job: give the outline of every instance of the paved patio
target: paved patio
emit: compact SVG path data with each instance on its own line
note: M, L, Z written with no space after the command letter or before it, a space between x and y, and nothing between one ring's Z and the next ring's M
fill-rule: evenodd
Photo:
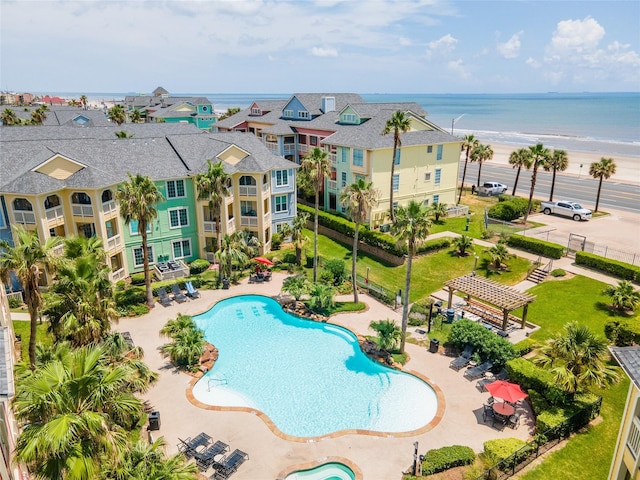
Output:
M129 331L136 345L145 349L145 363L160 374L159 381L144 397L160 413L161 429L150 433L156 438L164 436L168 444L168 453L176 453L178 438L193 436L202 431L230 445L231 449L238 448L248 453L250 459L234 474L233 479L275 479L284 472L290 472L293 466L315 462L320 463L336 457L346 458L360 469L364 478L368 480L399 479L412 463L414 442L418 441L420 454L431 448L457 444L469 446L478 452L482 450L483 442L489 439L515 437L527 440L533 433L533 420L529 410L523 417L519 428L515 430L508 428L499 431L482 422L482 406L490 394L478 392L475 381L467 381L463 376L463 370L456 372L448 367L451 358L440 354L429 353L425 347L407 343L407 349L410 359L404 370L417 372L428 379L443 392L445 407L442 419L435 427L426 433L413 436L376 436L351 434L308 441L291 441L274 434L263 420L255 414L243 412L204 410L187 401L187 392L193 377L176 371L157 349L169 340L159 335L159 331L169 319L175 318L178 313L193 315L206 311L221 299L244 294L279 295L285 274L274 273L272 282L250 285L246 280L228 290L202 291L202 298L164 308L159 305L150 313L142 317L121 319L113 328L118 331ZM329 321L350 329L356 334L374 334L368 327L370 321L390 318L400 324L401 314L365 295L359 297L368 305L367 311L360 313L347 313L334 316ZM419 402L421 399L407 399L408 402Z

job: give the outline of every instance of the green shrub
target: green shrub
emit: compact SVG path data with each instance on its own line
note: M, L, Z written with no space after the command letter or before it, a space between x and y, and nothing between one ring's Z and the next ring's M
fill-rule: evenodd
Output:
M485 457L491 460L495 464L503 462L501 470L506 470L516 464L529 453L529 449L525 448L526 442L516 438L503 438L490 440L483 443ZM517 451L518 455L512 457Z
M116 282L115 286L116 290L118 290L120 291L125 289L126 287L126 283L124 280L120 280Z
M289 264L295 264L296 262L296 256L295 252L286 252L282 257L282 263Z
M197 259L190 263L189 267L190 275L197 275L204 272L209 269L210 265L209 261L205 259Z
M608 340L617 346L630 346L640 343L640 328L634 325L631 325L625 322L616 320L605 322L604 331L605 335Z
M551 271L550 274L553 277L562 277L566 276L566 271L562 269L555 269Z
M279 250L283 241L283 236L279 233L275 233L272 235L271 244L271 249L274 250Z
M474 462L476 457L475 452L470 447L455 445L430 450L426 452L424 460L422 464L422 475L430 475L456 467L470 464Z
M575 262L576 264L604 272L616 277L627 280L636 281L636 282L640 281L640 267L635 266L627 263L603 257L587 252L580 251L576 253Z
M544 396L536 390L529 390L528 393L529 397L528 397L531 404L534 415L537 415L542 412L549 409L550 407Z
M502 202L494 205L490 207L488 213L489 217L500 220L509 222L516 219L520 216L516 211L513 206L510 202Z
M542 393L550 405L561 405L566 403L568 399L566 392L556 385L554 381L553 376L550 372L535 365L531 362L521 357L519 357L507 362L505 367L508 373L510 380L518 384L525 390L535 390Z
M332 274L332 285L336 286L342 284L346 278L347 274L346 272L345 261L338 259L327 260L324 264L324 269Z
M141 273L137 273L131 274L131 284L134 285L144 285L145 283L145 277L143 272Z
M495 367L500 367L510 360L516 357L516 351L514 347L510 342L485 328L481 325L466 319L462 319L453 323L449 336L449 341L460 351L464 349L466 345L471 345L482 360L491 360Z
M521 357L531 352L539 343L530 338L525 338L519 342L514 345L517 355Z
M428 240L421 245L417 250L417 254L422 254L426 253L433 252L448 248L453 244L451 238L438 238L436 239Z
M318 282L329 285L333 285L334 283L334 279L333 275L330 271L325 269L321 269L318 274Z
M145 304L136 304L134 305L130 305L128 309L127 316L131 317L135 316L139 316L147 314L149 311L149 307Z
M130 287L124 290L114 292L114 297L117 307L121 307L126 308L133 305L146 303L146 293L145 288L137 287Z
M9 297L8 300L9 308L14 309L21 307L23 304L22 300L20 298L14 297Z
M515 234L512 234L507 240L507 244L512 247L521 249L533 253L545 256L549 258L558 259L562 258L564 251L564 247L561 245Z

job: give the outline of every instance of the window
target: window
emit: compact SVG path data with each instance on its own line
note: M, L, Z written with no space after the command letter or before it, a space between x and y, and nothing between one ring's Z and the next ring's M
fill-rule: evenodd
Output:
M425 207L429 205L429 199L425 199L423 202L423 206L425 206Z
M74 192L72 195L71 199L73 204L91 205L91 199L86 193L82 192Z
M349 148L345 147L342 147L341 150L341 161L344 163L346 163L348 159L349 155Z
M396 201L394 201L393 204L393 210L396 211L399 205L400 204Z
M341 175L341 185L343 188L347 186L347 174L346 172L342 172Z
M185 191L184 180L172 180L166 182L167 194L167 198L171 199L172 198L182 198L186 196Z
M254 177L252 176L241 176L239 180L239 185L244 186L253 186L257 185L257 183Z
M106 203L114 199L111 190L104 190L101 196L102 202L102 203Z
M139 234L138 229L138 221L136 220L131 220L129 224L130 234L133 235L137 235ZM152 227L151 223L147 223L147 233L151 233L152 229Z
M429 182L431 179L431 172L426 172L424 178L425 182Z
M189 225L188 216L188 212L186 207L178 207L180 208L169 209L170 228L175 228L184 227Z
M255 108L255 107L251 109L251 113L254 115L260 115L261 111L260 108Z
M363 150L359 149L354 149L353 154L353 165L362 167L363 165Z
M144 264L143 254L143 250L141 246L132 248L134 263L134 267L142 267ZM154 262L153 246L148 244L148 255L150 264Z
M288 186L288 170L279 170L275 172L276 180L276 185L279 186Z
M13 208L14 210L25 211L33 211L33 207L31 203L25 198L17 198L13 200Z
M309 117L309 112L307 111L299 111L298 114L298 118L304 119L308 119Z
M77 225L78 231L78 235L87 238L95 237L96 235L95 224L93 223L80 223L78 224Z
M117 235L117 230L116 223L112 220L110 220L105 222L105 229L107 234L107 238L111 238Z
M283 111L283 116L287 118L292 118L293 116L293 110L290 110L288 109Z
M356 115L354 114L344 114L342 118L342 122L345 123L356 123Z
M634 416L632 423L630 426L629 434L627 438L627 446L632 454L634 459L637 459L640 452L640 421L637 416Z
M54 208L58 206L60 206L60 198L56 195L55 194L47 197L44 202L45 209L49 209Z
M362 180L366 182L366 177L363 175L359 174L355 174L355 181L358 182L360 180Z
M433 202L434 204L439 203L439 195L433 195Z
M316 136L310 136L310 145L315 146L319 145L318 144L318 137Z
M182 240L172 241L172 247L173 255L174 259L179 259L191 256L191 243L190 239L180 239Z
M288 208L287 195L283 195L281 196L276 196L275 199L275 212L287 212Z
M256 216L256 209L255 202L247 201L241 201L241 215L244 216Z
M437 168L439 169L435 169L435 173L434 184L436 185L440 185L441 177L441 169Z
M399 190L399 174L394 174L393 179L393 190L394 192Z
M436 160L442 160L443 150L443 145L438 145L437 148L437 155Z
M396 153L394 160L394 164L396 165L399 165L400 163L400 158L401 150L397 148Z
M432 153L433 151L433 147L434 146L430 145L428 146L427 147L427 153Z

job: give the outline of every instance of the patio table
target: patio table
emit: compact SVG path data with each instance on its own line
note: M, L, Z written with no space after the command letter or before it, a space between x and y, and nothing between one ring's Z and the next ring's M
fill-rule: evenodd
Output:
M515 413L515 407L507 403L499 402L494 402L492 406L495 413L503 417L509 417Z

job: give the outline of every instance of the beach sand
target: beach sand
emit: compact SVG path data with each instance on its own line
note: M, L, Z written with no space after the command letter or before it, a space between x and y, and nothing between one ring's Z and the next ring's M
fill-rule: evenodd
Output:
M619 156L607 154L606 152L591 152L567 151L569 162L568 169L558 174L563 175L573 175L577 177L589 177L589 169L591 163L600 161L602 157L609 158L613 158L616 165L616 173L610 178L615 181L640 185L640 157ZM521 147L509 145L490 143L494 153L493 159L485 163L485 165L510 166L508 161L511 153ZM461 159L464 160L466 151L461 153Z

